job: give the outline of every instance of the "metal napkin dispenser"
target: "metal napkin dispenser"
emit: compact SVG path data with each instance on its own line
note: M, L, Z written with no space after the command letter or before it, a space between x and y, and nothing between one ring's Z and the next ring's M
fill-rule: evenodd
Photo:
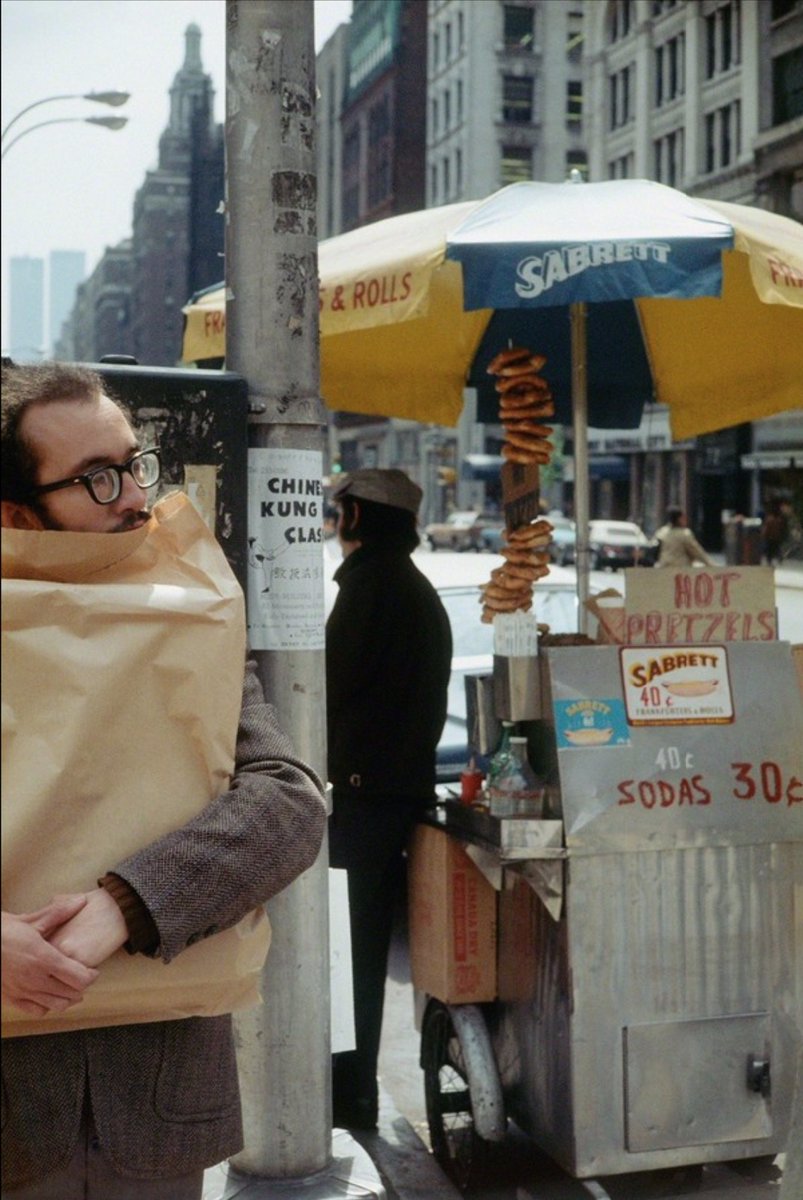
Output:
M499 719L517 722L537 719L542 716L541 685L538 656L532 655L516 657L509 657L495 654L493 660L494 710Z
M465 681L468 745L474 753L484 756L493 753L499 742L501 735L501 725L495 710L493 676L489 674L483 675L465 675Z

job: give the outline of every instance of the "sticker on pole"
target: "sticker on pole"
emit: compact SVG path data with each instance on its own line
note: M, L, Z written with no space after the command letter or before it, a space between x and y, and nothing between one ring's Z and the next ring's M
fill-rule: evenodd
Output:
M628 722L633 726L681 724L725 724L733 721L734 713L726 650L724 646L706 645L693 646L630 646L621 648L620 657L624 696Z
M248 450L248 636L252 650L318 650L324 648L323 539L322 456L320 452L285 448L253 448Z

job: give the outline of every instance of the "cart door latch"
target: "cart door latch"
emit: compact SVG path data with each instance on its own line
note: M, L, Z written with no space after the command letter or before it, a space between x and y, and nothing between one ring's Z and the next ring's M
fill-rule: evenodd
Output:
M747 1064L747 1086L750 1091L761 1094L765 1098L769 1097L771 1090L770 1059L758 1058L749 1054Z

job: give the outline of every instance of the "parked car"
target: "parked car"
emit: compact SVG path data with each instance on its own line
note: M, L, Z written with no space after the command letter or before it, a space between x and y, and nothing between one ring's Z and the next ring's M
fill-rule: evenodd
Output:
M502 523L499 517L474 511L454 511L443 523L431 523L424 528L424 539L431 549L448 549L462 551L469 550L478 551L482 545L482 535L485 529L496 526L501 530Z
M481 622L477 585L438 586L438 593L449 615L453 637L452 668L448 692L447 718L437 751L436 767L438 784L455 783L466 766L469 753L465 679L467 675L490 674L493 668L493 626ZM535 609L539 621L548 624L552 633L574 633L578 627L578 604L575 579L571 578L559 582L539 581L535 590Z
M547 518L553 526L552 537L548 547L548 552L552 562L565 564L562 554L564 547L571 546L573 551L575 539L575 524L570 518L562 516L551 516Z
M597 569L627 567L652 565L655 560L655 546L636 523L610 520L591 520L589 526L590 568ZM575 562L575 537L571 536L559 550L557 560L562 566Z

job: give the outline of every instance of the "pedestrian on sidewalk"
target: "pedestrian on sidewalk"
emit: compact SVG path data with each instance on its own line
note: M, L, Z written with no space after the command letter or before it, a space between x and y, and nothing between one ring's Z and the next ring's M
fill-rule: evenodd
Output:
M133 679L120 666L121 648L130 637L128 612L94 621L98 597L87 566L82 661L71 665L41 658L35 703L52 716L53 743L64 742L69 706L82 707L83 698L64 694L64 681L83 671L109 700L92 746L74 746L73 769L36 794L40 809L52 802L52 820L33 834L41 878L41 910L2 913L2 988L4 1005L42 1023L40 1031L5 1038L3 1053L3 1192L11 1200L201 1200L204 1170L242 1149L242 1128L230 1014L118 1024L110 1017L83 1028L80 1006L109 968L127 996L125 979L150 980L156 992L180 971L188 946L195 964L223 931L230 930L314 863L326 827L321 782L297 756L265 701L253 664L232 663L228 647L242 654L238 634L224 636L206 621L206 653L167 678L158 664L143 663ZM102 378L87 368L57 363L4 367L2 410L2 508L4 577L8 541L21 562L36 561L36 570L16 592L18 607L43 578L49 595L63 589L61 608L69 607L64 576L41 574L42 553L49 549L52 561L84 562L85 534L97 556L100 535L115 535L112 560L126 588L125 563L133 544L152 546L161 517L149 514L148 494L161 475L158 448L142 446L125 410L106 392ZM98 886L53 898L48 866L68 836L78 864L91 863L99 836L128 848L98 871ZM199 762L195 784L179 802L197 815L170 823L178 798L159 787L160 765L148 752L157 727L186 762ZM178 587L153 587L147 625L169 637ZM130 849L132 823L148 802L165 811L168 831ZM116 796L122 769L136 779L112 830L96 816L108 791ZM16 764L41 762L49 747L28 737L23 726L16 729ZM206 715L186 709L188 689L198 677L217 699ZM113 726L132 742L130 764L103 752ZM164 699L163 710L143 716L132 699L145 684ZM233 763L231 778L205 772L212 747L223 746L219 761ZM49 1033L48 1019L77 1007L75 1026ZM3 683L12 714L28 680ZM3 796L19 825L26 812L24 794ZM67 803L85 818L65 828L61 813ZM207 549L225 581L230 573L215 547ZM187 621L203 602L200 588L187 604ZM216 721L224 698L233 721ZM223 601L210 589L209 607L217 612ZM27 643L32 646L43 631L33 626ZM99 625L103 644L91 641ZM69 635L51 630L51 642ZM203 524L188 512L194 531Z
M655 538L659 545L659 555L656 563L656 567L685 568L700 564L711 567L715 565L688 527L686 515L680 507L669 507L666 512L666 523L656 531Z
M422 491L400 470L362 469L340 477L332 498L338 509L337 531L345 559L334 576L340 590L326 627L328 775L334 790L329 836L331 866L347 869L352 950L356 1048L333 1057L333 1113L335 1126L353 1129L376 1129L378 1113L377 1069L389 945L409 834L421 811L435 800L435 752L445 721L452 649L449 619L434 588L409 558L420 541L415 527Z
M762 538L764 558L767 564L773 566L780 562L782 548L787 535L787 518L782 508L780 499L772 499L762 527Z

